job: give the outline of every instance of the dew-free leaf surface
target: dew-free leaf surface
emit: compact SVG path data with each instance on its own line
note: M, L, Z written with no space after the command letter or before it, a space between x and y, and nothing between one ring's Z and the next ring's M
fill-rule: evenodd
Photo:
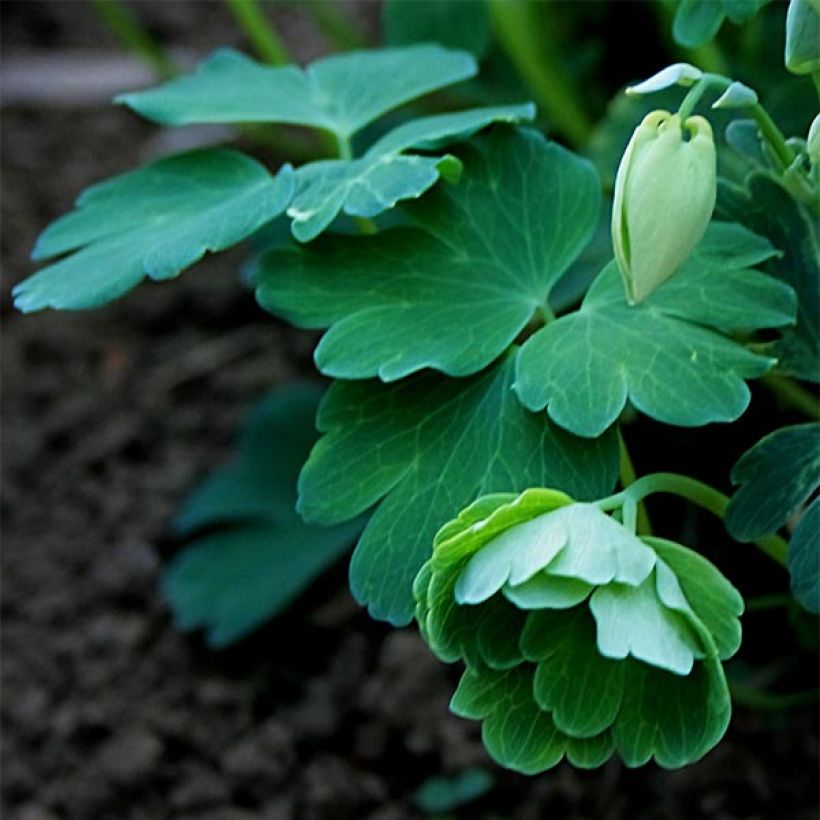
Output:
M769 240L782 253L761 265L761 269L793 287L798 297L796 326L783 329L781 338L766 350L778 359L777 372L804 380L820 382L820 232L815 221L777 181L763 170L749 174L742 188L720 180L718 190L718 212L727 218L735 220Z
M475 373L497 358L512 342L547 298L551 289L585 245L595 227L600 200L599 184L592 165L533 131L500 128L459 151L465 167L459 186L439 186L418 206L404 206L418 227L389 229L373 237L326 238L302 250L272 252L264 258L258 277L258 299L264 307L303 327L330 327L314 353L317 365L325 374L348 379L374 377L390 382L429 367L457 377Z
M254 409L240 440L238 456L231 464L217 471L191 494L177 521L178 532L195 538L172 559L163 578L163 589L178 625L184 629L205 629L209 645L221 648L243 637L280 612L321 573L348 551L364 525L362 518L328 528L306 525L295 512L297 474L317 436L313 422L321 391L313 386L297 385L275 392Z
M173 278L208 252L222 250L241 241L284 210L292 196L294 185L292 168L285 165L275 178L258 162L235 151L223 149L202 149L164 158L148 166L90 187L78 198L75 210L51 224L39 237L32 256L38 260L69 253L19 284L14 290L15 304L21 311L30 312L45 308L80 309L100 306L128 292L146 277L157 281Z
M367 605L374 617L405 624L413 615L412 581L429 554L436 531L478 496L488 492L520 491L529 486L550 486L563 489L576 498L599 499L611 489L617 474L617 448L611 435L589 443L557 430L545 417L526 412L512 393L513 361L510 356L475 378L452 381L430 373L387 386L374 382L338 382L331 387L319 410L318 425L323 434L301 473L299 509L308 521L329 524L345 521L378 504L357 548L351 566L351 586L356 599Z
M269 122L321 128L346 139L385 113L413 99L473 76L478 71L474 58L466 52L445 49L437 45L425 44L401 48L348 52L317 60L304 69L295 66L273 67L263 65L231 49L218 50L204 61L194 73L174 79L155 89L121 95L116 99L154 122L175 126L197 123Z
M580 309L548 324L531 337L519 351L515 389L526 407L535 410L545 408L554 421L577 435L596 436L613 423L629 399L638 410L663 422L689 427L738 418L747 407L751 395L744 380L762 375L771 368L775 360L754 353L723 333L787 325L795 320L795 296L790 287L749 267L776 254L768 243L737 225L713 223L698 249L677 274L637 306L627 304L615 262L608 264L593 284Z
M292 234L303 243L315 238L342 212L352 216L371 218L391 208L399 201L419 197L443 176L455 179L461 174L461 163L451 155L432 156L405 153L409 151L436 151L446 144L465 139L493 122L515 122L533 120L535 107L530 103L514 106L498 106L419 118L400 125L373 144L361 158L320 160L300 167L296 173L297 190L287 214L292 218Z

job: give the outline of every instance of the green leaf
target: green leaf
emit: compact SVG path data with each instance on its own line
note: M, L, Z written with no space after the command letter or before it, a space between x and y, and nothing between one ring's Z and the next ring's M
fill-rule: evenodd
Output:
M295 512L296 478L318 436L313 421L322 393L318 386L297 383L274 391L252 408L240 432L235 458L228 464L209 475L187 498L175 521L176 532L182 536L187 536L198 530L220 524L242 521L293 523L299 520Z
M788 561L792 591L796 599L808 610L815 613L820 612L820 499L815 499L802 515L795 529L789 544Z
M739 593L714 565L697 553L678 544L656 537L643 536L643 540L653 548L664 562L673 570L690 606L712 637L721 659L726 659L734 655L741 643L741 626L738 619L744 609L743 600Z
M787 14L786 27L785 63L789 71L799 75L808 74L820 71L820 4L815 0L791 0Z
M587 443L555 429L545 418L526 413L511 391L513 360L507 356L500 364L475 378L453 381L430 375L419 376L388 387L377 383L338 382L329 390L320 409L317 426L325 433L312 452L300 478L299 509L308 521L327 524L348 520L381 501L359 543L351 567L351 586L356 599L369 606L372 615L399 624L408 622L414 612L411 591L414 576L430 553L435 531L478 496L488 491L519 491L530 485L559 486L578 498L600 498L612 488L617 472L617 448L611 436Z
M815 221L773 177L764 172L754 172L748 176L742 188L720 179L718 185L718 212L727 218L733 219L768 239L783 254L766 262L762 269L793 287L798 297L796 326L783 331L782 339L772 344L767 351L778 358L777 372L801 379L820 382L820 236Z
M681 0L676 11L673 26L673 36L676 42L686 47L693 48L703 45L713 39L727 17L735 24L741 24L756 14L769 0Z
M533 131L498 129L459 152L466 170L458 187L439 187L418 206L405 206L419 227L390 229L372 237L326 238L298 252L273 252L264 258L257 296L262 306L303 327L331 327L315 351L316 364L324 373L346 379L377 377L389 382L428 367L459 377L479 371L505 351L547 298L553 286L587 242L595 226L600 199L598 179L590 164Z
M532 696L533 677L531 668L519 667L508 672L480 672L473 670L466 670L451 703L451 710L462 717L483 718L482 740L489 753L499 764L525 774L536 774L556 765L565 754L566 738L557 728L548 714L539 709Z
M732 470L732 481L740 486L729 504L725 518L727 529L737 540L750 541L763 535L777 532L820 485L820 423L809 423L782 428L764 437L741 457Z
M490 21L487 6L484 2L472 3L456 0L387 0L382 9L382 25L386 41L393 46L409 45L414 43L437 42L450 48L465 49L480 58L486 50L491 40Z
M473 76L478 69L471 55L428 44L401 48L350 52L317 60L305 69L294 66L278 67L264 66L237 52L227 49L217 51L202 63L195 73L177 78L155 89L122 95L116 99L151 120L164 124L268 122L321 128L345 140L385 113L413 99Z
M191 496L177 521L179 531L196 537L172 559L163 577L163 592L181 629L205 628L209 645L218 649L240 639L280 612L322 572L348 551L363 525L362 518L327 529L304 524L295 511L297 473L317 435L311 422L321 393L313 386L297 386L277 391L253 410L242 436L237 460L208 478Z
M698 760L718 742L725 732L731 713L729 693L721 663L708 657L704 662L697 664L690 675L682 676L628 660L622 707L613 728L616 749L626 765L631 768L643 765L653 758L663 768L678 768Z
M534 411L545 407L554 421L579 436L596 436L613 423L629 399L638 410L660 421L681 426L696 426L716 421L733 421L747 408L751 394L743 379L758 377L770 369L774 360L753 353L717 331L732 331L784 326L793 321L795 306L794 293L781 282L746 267L774 255L772 248L739 226L712 224L700 246L678 273L637 306L628 305L615 262L608 264L593 284L580 309L552 322L531 337L519 351L515 388L524 405Z
M128 292L147 277L158 281L173 278L209 251L219 251L241 241L284 210L293 193L293 171L286 164L274 179L260 163L232 150L204 149L164 158L144 168L111 179L87 189L77 200L77 209L53 223L39 237L33 255L37 260L72 252L20 283L14 290L15 305L25 313L46 308L79 309L100 306Z
M452 776L431 777L425 780L415 793L413 799L418 808L429 814L439 814L451 811L476 800L491 789L494 783L494 777L483 768L467 768Z
M550 712L557 727L562 731L576 738L590 738L601 734L613 724L621 707L625 665L602 656L597 650L595 624L586 607L581 607L568 613L538 612L530 614L521 638L521 646L526 658L537 662L533 691L534 699L542 710Z
M287 213L292 219L292 234L302 242L310 241L323 231L341 211L349 215L371 218L394 206L398 201L419 197L443 176L460 174L460 162L451 156L433 156L405 155L406 150L435 151L443 145L465 139L493 122L516 122L534 119L535 109L531 103L515 106L501 106L433 116L413 120L395 128L375 143L362 158L350 160L325 160L306 164L296 171L297 191Z

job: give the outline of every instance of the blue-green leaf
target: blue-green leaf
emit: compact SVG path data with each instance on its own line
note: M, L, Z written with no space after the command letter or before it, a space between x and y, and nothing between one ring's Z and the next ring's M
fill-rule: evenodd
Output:
M300 477L299 509L308 521L329 524L347 520L380 503L358 545L351 568L351 586L357 599L368 606L373 616L404 624L413 616L412 582L429 553L437 528L486 491L519 491L528 486L556 486L579 498L600 498L611 488L617 473L617 449L611 436L588 443L556 430L546 419L524 411L511 391L513 360L508 356L497 366L474 379L454 381L427 374L388 387L374 383L339 382L330 389L319 411L318 425L325 434L314 449Z
M264 66L237 52L227 49L217 51L201 64L195 73L177 78L155 89L122 95L116 99L149 119L164 124L267 122L309 126L326 130L346 139L388 111L427 93L473 76L478 70L472 55L427 44L400 48L351 52L319 59L304 69L295 66L275 67Z
M260 163L234 151L222 149L204 149L164 158L144 168L111 179L87 189L77 200L77 209L53 223L40 235L34 250L34 258L43 259L70 252L67 257L52 263L14 288L15 305L25 313L45 308L78 309L100 306L128 292L147 277L158 281L173 278L209 251L220 251L242 240L283 211L292 197L294 184L291 166L284 166L274 179Z
M373 144L362 158L349 160L324 160L306 164L296 171L297 191L287 213L292 219L293 236L304 242L313 239L325 229L339 213L368 218L376 216L402 200L418 198L443 176L460 174L460 162L453 156L436 156L406 155L407 150L435 151L449 143L465 139L493 122L514 122L532 120L536 111L532 103L515 106L500 106L432 116L412 120L397 127Z
M820 612L820 499L815 499L802 515L795 529L789 544L788 565L791 578L791 589L796 599L808 610L815 613Z
M440 186L419 205L406 208L419 227L390 229L374 237L327 238L300 251L273 252L264 258L259 275L258 298L264 307L304 327L331 327L316 350L315 359L322 372L343 379L377 377L389 382L428 367L457 377L477 372L498 357L512 342L546 300L552 287L586 244L595 226L600 199L598 179L590 164L533 131L498 129L460 152L466 171L457 187Z
M767 4L771 0L680 0L675 15L673 26L673 37L678 44L691 48L695 48L708 42L714 38L726 18L737 24L743 23L759 11L761 7Z
M591 287L580 309L549 324L530 338L519 351L515 389L525 406L535 411L546 407L552 420L578 435L597 436L613 422L629 400L638 410L666 423L689 426L737 419L747 407L751 395L744 379L759 377L772 367L774 360L751 352L720 332L785 326L795 319L794 291L776 280L746 267L775 255L770 245L735 225L712 224L699 248L679 272L638 306L627 303L615 263L608 265Z
M329 528L306 525L295 512L297 474L316 436L313 419L321 391L312 386L294 386L274 393L253 410L240 442L238 457L229 465L213 474L190 496L177 522L179 532L196 537L173 558L163 577L163 590L179 626L184 629L205 628L209 645L221 648L243 637L280 612L323 571L347 552L364 525L361 518Z
M732 481L740 486L731 501L724 520L730 533L739 540L750 541L762 535L777 532L820 485L820 423L809 423L782 428L764 437L743 455L735 465L732 472Z
M735 220L769 240L782 254L767 261L761 266L763 270L793 287L798 297L796 326L784 330L781 338L766 349L778 359L777 372L802 379L820 383L820 234L816 221L782 186L775 178L762 171L750 173L742 188L720 179L718 185L718 212L727 218Z

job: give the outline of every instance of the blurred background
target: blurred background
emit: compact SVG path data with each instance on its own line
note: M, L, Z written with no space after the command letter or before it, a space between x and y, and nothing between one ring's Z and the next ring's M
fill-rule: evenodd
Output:
M442 816L469 818L813 818L817 816L817 703L754 699L738 705L726 740L701 763L680 771L628 770L615 760L593 773L565 765L531 780L497 769L482 750L477 725L451 716L446 707L458 673L435 660L412 628L396 630L370 620L348 595L343 561L273 623L221 653L176 630L157 586L161 568L174 548L168 525L191 486L228 457L237 427L250 404L272 387L312 375L313 335L291 329L262 312L238 281L241 250L208 258L173 284L143 286L124 299L94 313L17 315L10 308L9 289L35 269L28 256L39 230L68 210L83 187L167 153L201 144L234 140L271 166L321 150L294 130L259 138L216 128L161 129L109 103L116 92L148 86L227 44L253 54L255 45L227 2L60 2L3 0L2 18L3 629L2 754L3 816L11 820L57 820L365 818L373 820ZM607 108L622 86L679 59L731 73L756 88L787 133L804 133L813 112L781 92L784 3L774 2L743 29L726 23L715 42L685 50L670 39L673 2L546 2L529 4L532 37L514 45L491 28L483 2L407 3L317 1L261 3L290 57L300 63L346 48L434 39L472 50L482 61L481 79L448 92L447 106L536 100L543 129L594 158L607 184L641 111L621 101ZM816 681L815 627L782 614L750 612L743 622L748 644L738 661L771 680L804 689ZM737 454L771 428L774 404L764 396L752 406L744 442L727 443L721 431L704 431L696 449L687 437L650 423L636 453L639 472L706 459L723 482ZM756 554L739 563L730 554L721 566L745 592L766 589L769 567ZM558 98L539 80L539 60L563 80Z

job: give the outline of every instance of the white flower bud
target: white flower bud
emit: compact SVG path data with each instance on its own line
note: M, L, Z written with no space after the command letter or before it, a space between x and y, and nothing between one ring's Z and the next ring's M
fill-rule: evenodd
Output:
M702 238L712 215L716 198L716 154L711 126L702 116L689 117L682 125L679 115L660 110L649 113L635 131L621 161L616 178L612 219L612 235L614 250L630 303L639 303L676 272Z

